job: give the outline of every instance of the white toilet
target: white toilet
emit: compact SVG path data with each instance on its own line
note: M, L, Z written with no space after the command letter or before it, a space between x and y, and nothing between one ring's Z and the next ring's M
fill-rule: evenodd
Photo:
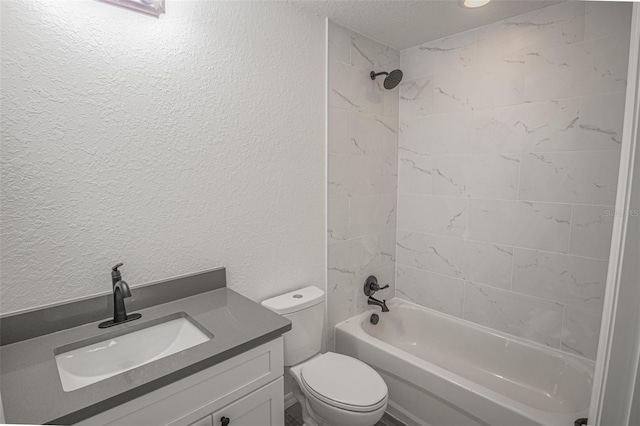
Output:
M302 407L305 426L373 426L383 415L387 406L388 392L386 384L377 372L365 363L348 356L330 352L320 355L324 321L324 292L314 286L301 289L263 301L263 306L289 319L292 323L292 330L284 335L284 363L294 380L293 393Z

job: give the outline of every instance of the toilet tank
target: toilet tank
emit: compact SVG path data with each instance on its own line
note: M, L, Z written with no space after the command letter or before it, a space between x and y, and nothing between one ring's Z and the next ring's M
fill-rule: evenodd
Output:
M324 321L324 292L316 287L310 286L262 301L262 306L285 317L292 322L292 330L284 334L284 362L285 366L295 365L319 353L321 349Z

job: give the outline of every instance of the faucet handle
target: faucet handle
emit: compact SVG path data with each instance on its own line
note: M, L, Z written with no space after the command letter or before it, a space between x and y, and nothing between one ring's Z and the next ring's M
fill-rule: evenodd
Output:
M379 286L377 278L375 276L371 275L365 281L364 288L364 292L366 296L370 296L377 292L377 291L385 289L389 287L389 285L386 285L382 287Z
M112 285L116 285L115 284L122 279L121 272L117 269L122 266L123 266L123 263L119 263L112 267L111 277L112 279Z

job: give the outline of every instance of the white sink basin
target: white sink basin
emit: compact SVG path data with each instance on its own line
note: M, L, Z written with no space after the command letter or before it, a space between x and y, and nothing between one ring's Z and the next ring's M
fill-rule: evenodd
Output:
M213 339L213 335L184 313L178 313L166 317L110 333L58 348L54 352L58 370L64 391L69 392L89 385Z

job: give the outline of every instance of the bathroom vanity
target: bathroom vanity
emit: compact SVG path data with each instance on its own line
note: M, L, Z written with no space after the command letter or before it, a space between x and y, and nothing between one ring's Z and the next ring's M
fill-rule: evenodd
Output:
M143 425L204 426L283 425L283 334L291 329L291 322L226 288L224 268L150 285L131 288L132 297L127 300L127 311L143 315L138 320L106 329L99 329L97 325L111 314L112 302L109 294L0 318L0 330L2 341L0 363L0 383L5 420L10 423L99 425Z
M177 425L204 426L252 426L259 425L270 426L283 425L284 406L283 395L283 367L282 338L280 337L186 378L82 421L76 424L89 426L102 425Z

